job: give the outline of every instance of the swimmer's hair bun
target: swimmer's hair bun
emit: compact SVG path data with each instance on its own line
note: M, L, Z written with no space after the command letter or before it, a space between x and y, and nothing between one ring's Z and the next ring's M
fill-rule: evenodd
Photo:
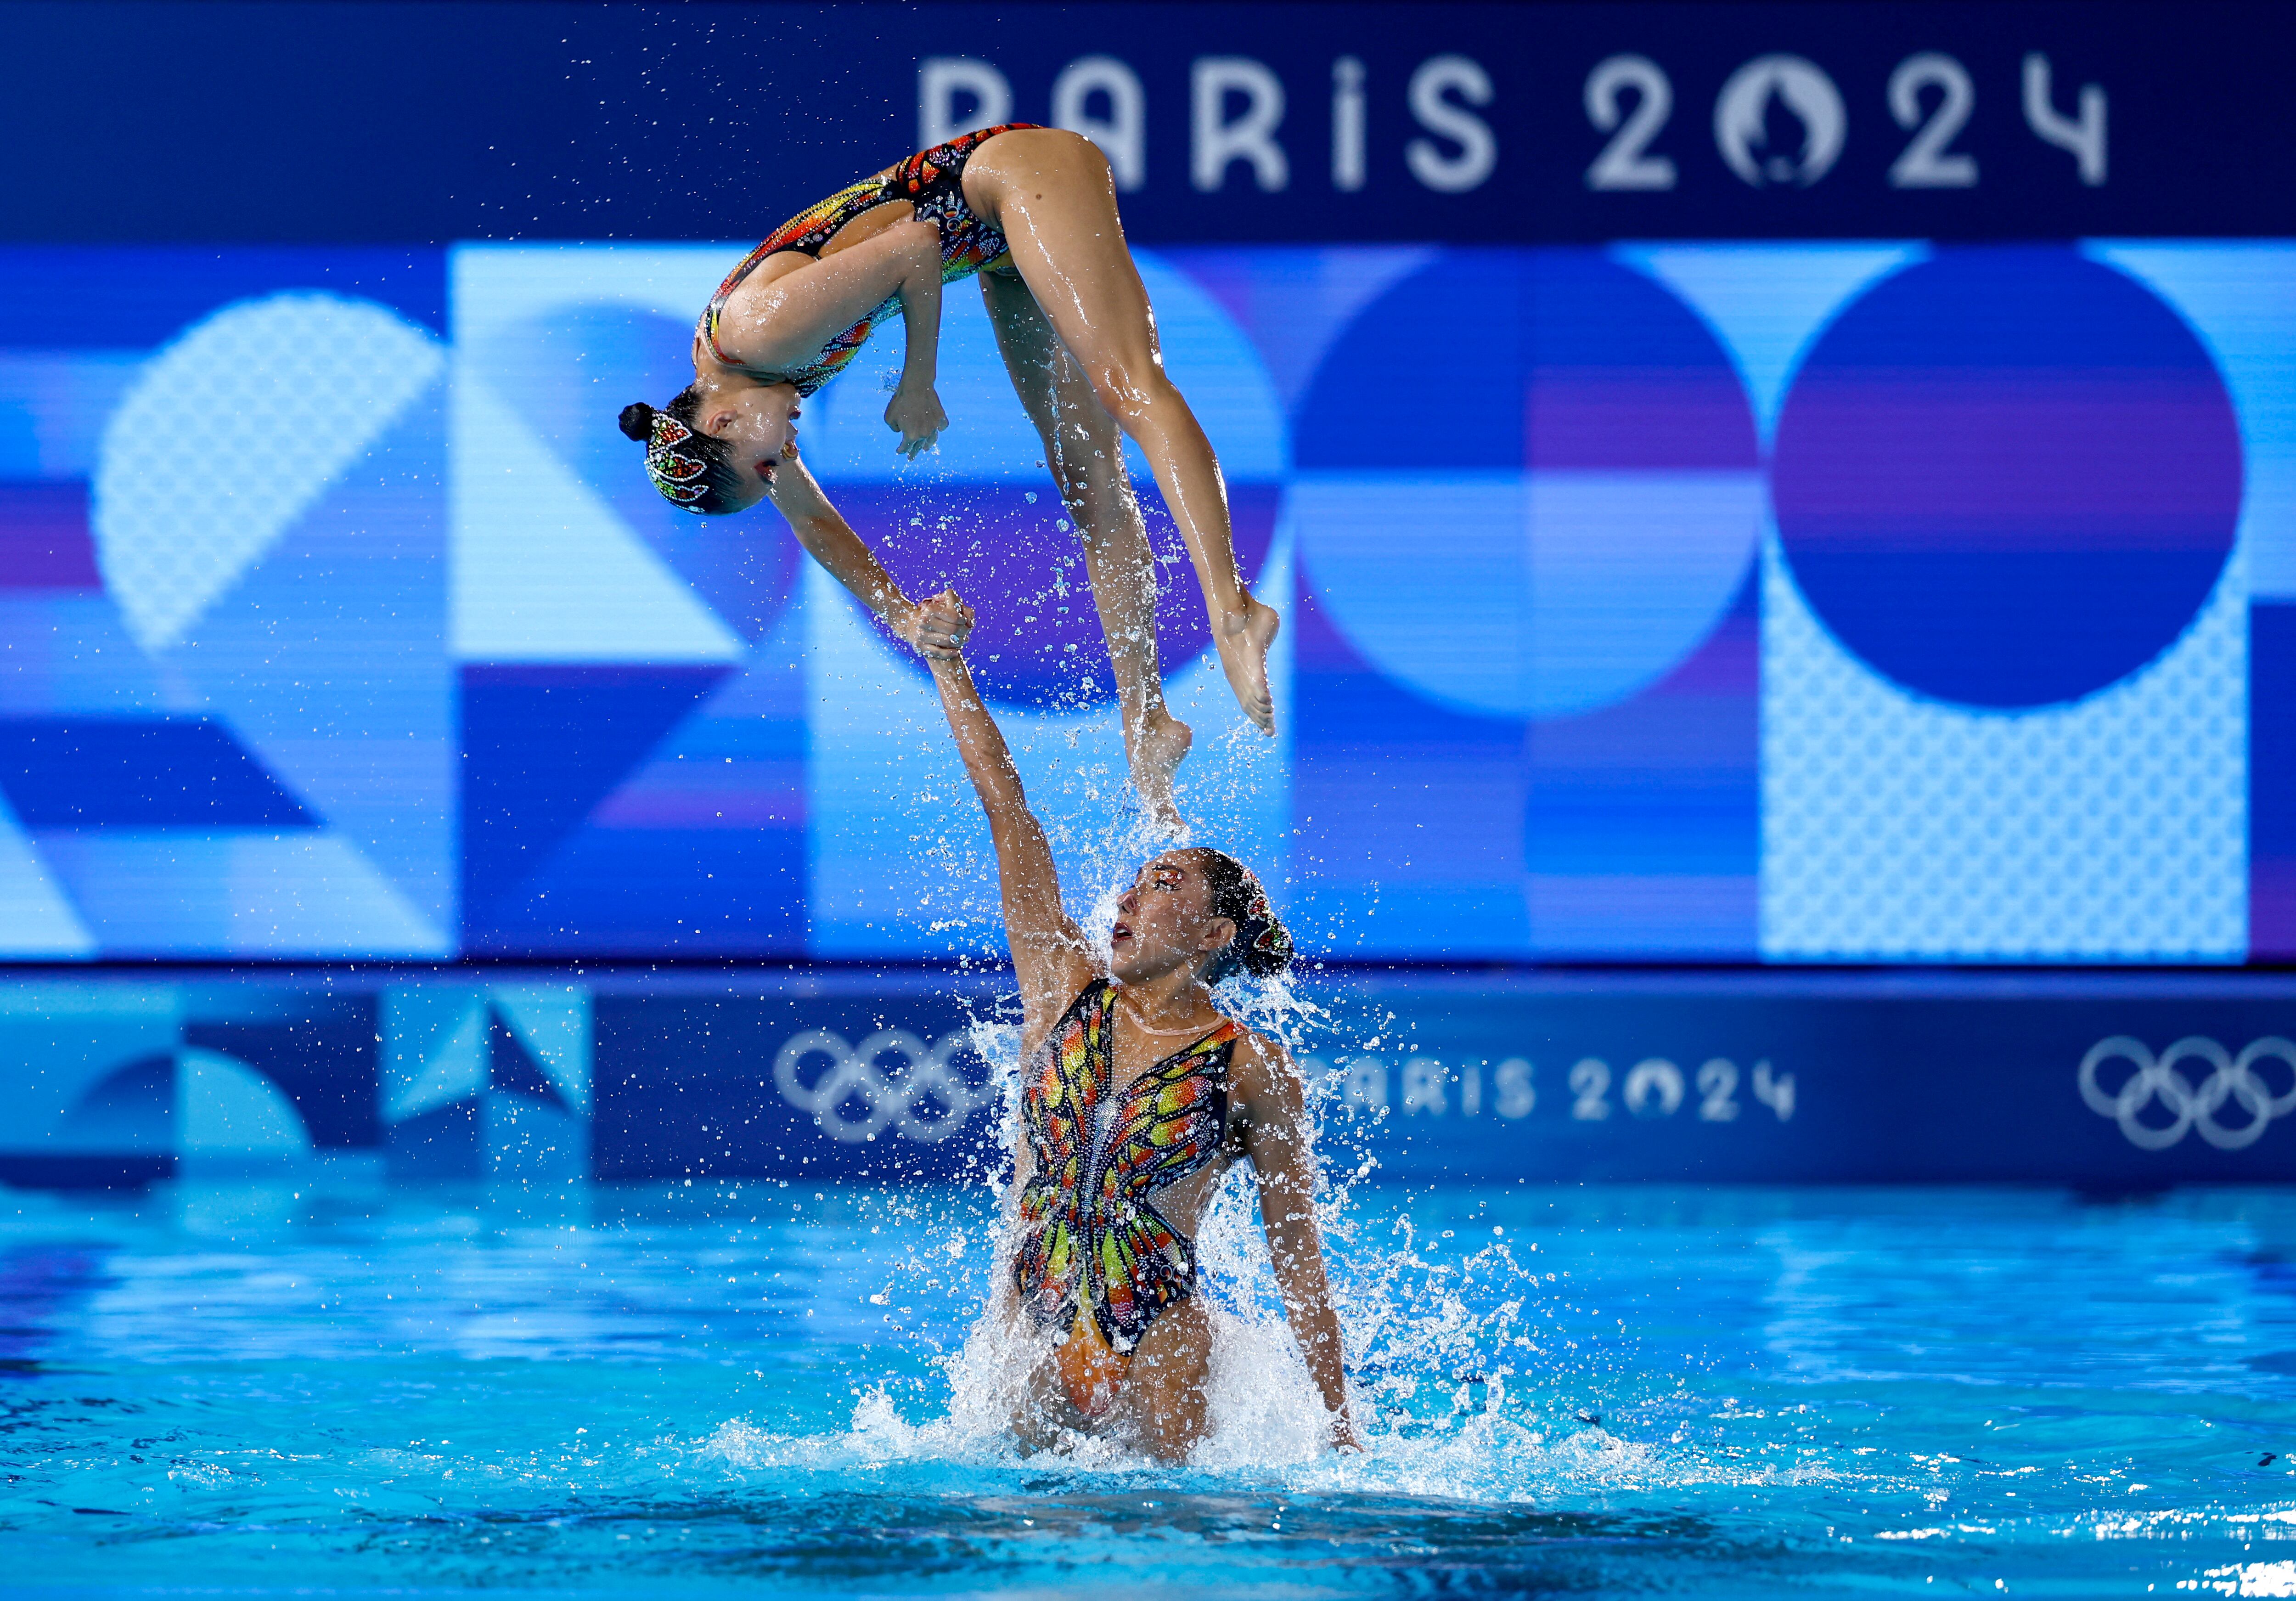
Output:
M619 416L619 426L627 438L637 442L645 442L649 439L653 418L656 414L656 409L645 402L636 402L624 407Z

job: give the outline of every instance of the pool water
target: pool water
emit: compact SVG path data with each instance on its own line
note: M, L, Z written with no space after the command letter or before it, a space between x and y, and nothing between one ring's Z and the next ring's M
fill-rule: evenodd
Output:
M1341 1203L1332 1243L1371 1449L1346 1460L1320 1450L1239 1194L1225 1197L1204 1245L1231 1354L1215 1384L1220 1431L1187 1468L1162 1468L1104 1449L1022 1458L996 1428L968 1340L988 1268L986 1195L756 1182L490 1195L314 1173L166 1185L133 1202L0 1193L0 1589L15 1594L542 1591L576 1595L702 1593L1403 1595L1463 1593L2296 1595L2296 1207L2280 1193L2210 1191L2102 1203L2028 1190L1357 1189Z

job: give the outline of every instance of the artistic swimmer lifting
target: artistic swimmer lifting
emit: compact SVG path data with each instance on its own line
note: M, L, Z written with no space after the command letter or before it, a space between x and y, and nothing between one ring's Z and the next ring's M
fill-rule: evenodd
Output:
M898 308L907 335L903 370L884 416L910 458L932 445L947 422L934 390L942 284L977 273L1009 375L1040 436L1060 494L1079 532L1114 670L1132 776L1157 825L1177 829L1171 779L1193 737L1165 705L1156 644L1154 562L1121 451L1127 435L1143 449L1197 571L1224 670L1242 710L1264 733L1275 730L1266 659L1280 620L1247 591L1234 555L1225 483L1209 439L1163 368L1151 306L1125 242L1108 164L1089 140L1064 131L1014 123L964 135L841 191L789 220L734 267L702 315L693 347L696 381L660 411L642 403L624 408L622 431L647 446L646 468L665 497L697 513L734 513L770 498L808 550L904 640L918 645L919 612L834 509L796 455L798 405L848 365L877 326Z
M998 863L1004 917L1024 1009L1015 1206L993 1311L1029 1353L1015 1400L1014 1431L1031 1446L1057 1445L1064 1433L1114 1435L1175 1461L1210 1431L1206 1392L1216 1327L1196 1289L1195 1234L1222 1179L1238 1160L1253 1164L1277 1289L1341 1447L1360 1449L1345 1399L1341 1333L1328 1287L1314 1203L1317 1176L1301 1078L1279 1040L1246 1030L1215 1008L1210 987L1238 971L1267 979L1289 966L1292 943L1252 873L1221 850L1168 850L1150 862L1119 901L1109 953L1096 952L1064 909L1055 864L996 723L980 700L960 651L971 616L953 593L920 605L919 636L966 770L987 812Z

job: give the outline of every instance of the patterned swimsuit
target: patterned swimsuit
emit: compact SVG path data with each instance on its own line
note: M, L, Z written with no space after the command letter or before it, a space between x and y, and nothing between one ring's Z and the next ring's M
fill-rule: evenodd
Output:
M1086 986L1064 1013L1024 1087L1021 1114L1034 1169L1019 1201L1024 1236L1013 1268L1020 1294L1040 1326L1067 1330L1087 1310L1108 1350L1126 1355L1136 1345L1158 1313L1191 1293L1196 1268L1193 1244L1159 1214L1150 1197L1206 1167L1220 1152L1226 1128L1231 1063L1241 1027L1230 1020L1183 1050L1164 1057L1116 1096L1113 1090L1112 1032L1115 987L1103 978Z
M761 261L776 253L794 251L815 257L848 222L876 207L901 200L912 203L915 218L933 223L939 234L944 283L1010 264L1006 238L971 209L963 196L962 176L972 153L996 135L1038 126L1015 122L972 132L923 152L826 198L783 224L740 262L721 284L700 319L698 331L713 354L727 365L755 372L727 357L718 344L719 320L726 300ZM778 373L758 372L760 377L792 382L801 397L809 397L853 360L881 321L898 311L898 293L873 308L851 328L832 339L812 360Z

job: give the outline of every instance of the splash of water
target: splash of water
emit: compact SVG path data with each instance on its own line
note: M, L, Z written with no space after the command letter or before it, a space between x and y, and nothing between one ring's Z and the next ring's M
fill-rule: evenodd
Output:
M1543 1449L1545 1432L1508 1419L1508 1383L1541 1357L1524 1309L1535 1279L1502 1244L1464 1260L1438 1260L1404 1227L1386 1233L1350 1192L1374 1170L1360 1121L1341 1109L1343 1074L1308 1073L1308 1119L1327 1149L1317 1211L1350 1367L1350 1409L1382 1464L1412 1459L1414 1479L1470 1433L1499 1430L1508 1450ZM1046 1342L996 1291L1009 1278L1013 1190L1008 1154L1018 1145L1021 1042L1016 1004L1011 998L971 1010L969 1030L999 1111L979 1176L991 1204L986 1239L964 1239L962 1249L987 1267L977 1285L982 1305L958 1348L939 1354L940 1412L914 1420L882 1387L860 1396L842 1441L780 1442L772 1450L849 1452L876 1459L1018 1460L1012 1423ZM1250 1170L1241 1165L1213 1195L1195 1236L1200 1277L1215 1334L1207 1397L1212 1428L1193 1458L1200 1468L1234 1471L1332 1466L1322 1401L1280 1306ZM1031 787L1086 939L1105 964L1119 900L1147 861L1173 845L1130 790L1121 762L1080 741L1078 728L1034 724L1017 730L1016 755L1042 776ZM1376 1046L1395 1020L1351 1018L1343 982L1308 957L1295 972L1262 981L1237 975L1217 988L1215 1005L1248 1028L1283 1042L1296 1062ZM1279 782L1277 748L1240 723L1200 743L1185 770L1183 805L1207 842L1233 842L1267 783ZM987 956L998 927L996 875L967 808L917 843L943 866L951 893L936 923ZM1066 1440L1062 1458L1070 1466L1136 1460L1112 1441ZM763 1437L736 1431L719 1443L733 1455L767 1450ZM1569 1446L1615 1463L1616 1446ZM887 1195L876 1203L914 1212L915 1201ZM1295 884L1270 883L1280 903Z
M1539 1277L1501 1237L1478 1251L1440 1260L1410 1219L1355 1196L1356 1168L1328 1162L1317 1210L1349 1362L1350 1409L1371 1449L1361 1458L1334 1459L1321 1400L1280 1304L1251 1169L1240 1164L1212 1195L1195 1236L1201 1287L1215 1333L1207 1392L1211 1430L1190 1459L1193 1470L1225 1476L1276 1474L1305 1485L1509 1498L1563 1478L1611 1477L1648 1471L1648 1454L1592 1426L1563 1429L1554 1441L1510 1395L1552 1356L1527 1310ZM940 1383L921 1417L883 1383L861 1393L841 1436L783 1436L730 1423L706 1448L736 1467L833 1466L843 1462L988 1463L1062 1473L1164 1471L1119 1441L1064 1436L1052 1459L1026 1457L1013 1425L1048 1342L996 1292L1009 1279L1013 1192L1009 1164L998 1162L979 1178L991 1205L972 1227L948 1226L926 1195L890 1192L873 1197L908 1236L932 1240L905 1268L916 1281L958 1260L986 1264L972 1284L981 1303L961 1342L935 1359ZM1302 1048L1316 1033L1341 1026L1336 1010L1284 980L1223 987L1222 1008ZM1011 1151L1018 1130L1021 1032L1007 1016L976 1018L972 1038L1001 1087L996 1148ZM1318 1139L1336 1120L1341 1078L1326 1073L1308 1081L1308 1112ZM910 1293L889 1284L882 1301L904 1301Z

